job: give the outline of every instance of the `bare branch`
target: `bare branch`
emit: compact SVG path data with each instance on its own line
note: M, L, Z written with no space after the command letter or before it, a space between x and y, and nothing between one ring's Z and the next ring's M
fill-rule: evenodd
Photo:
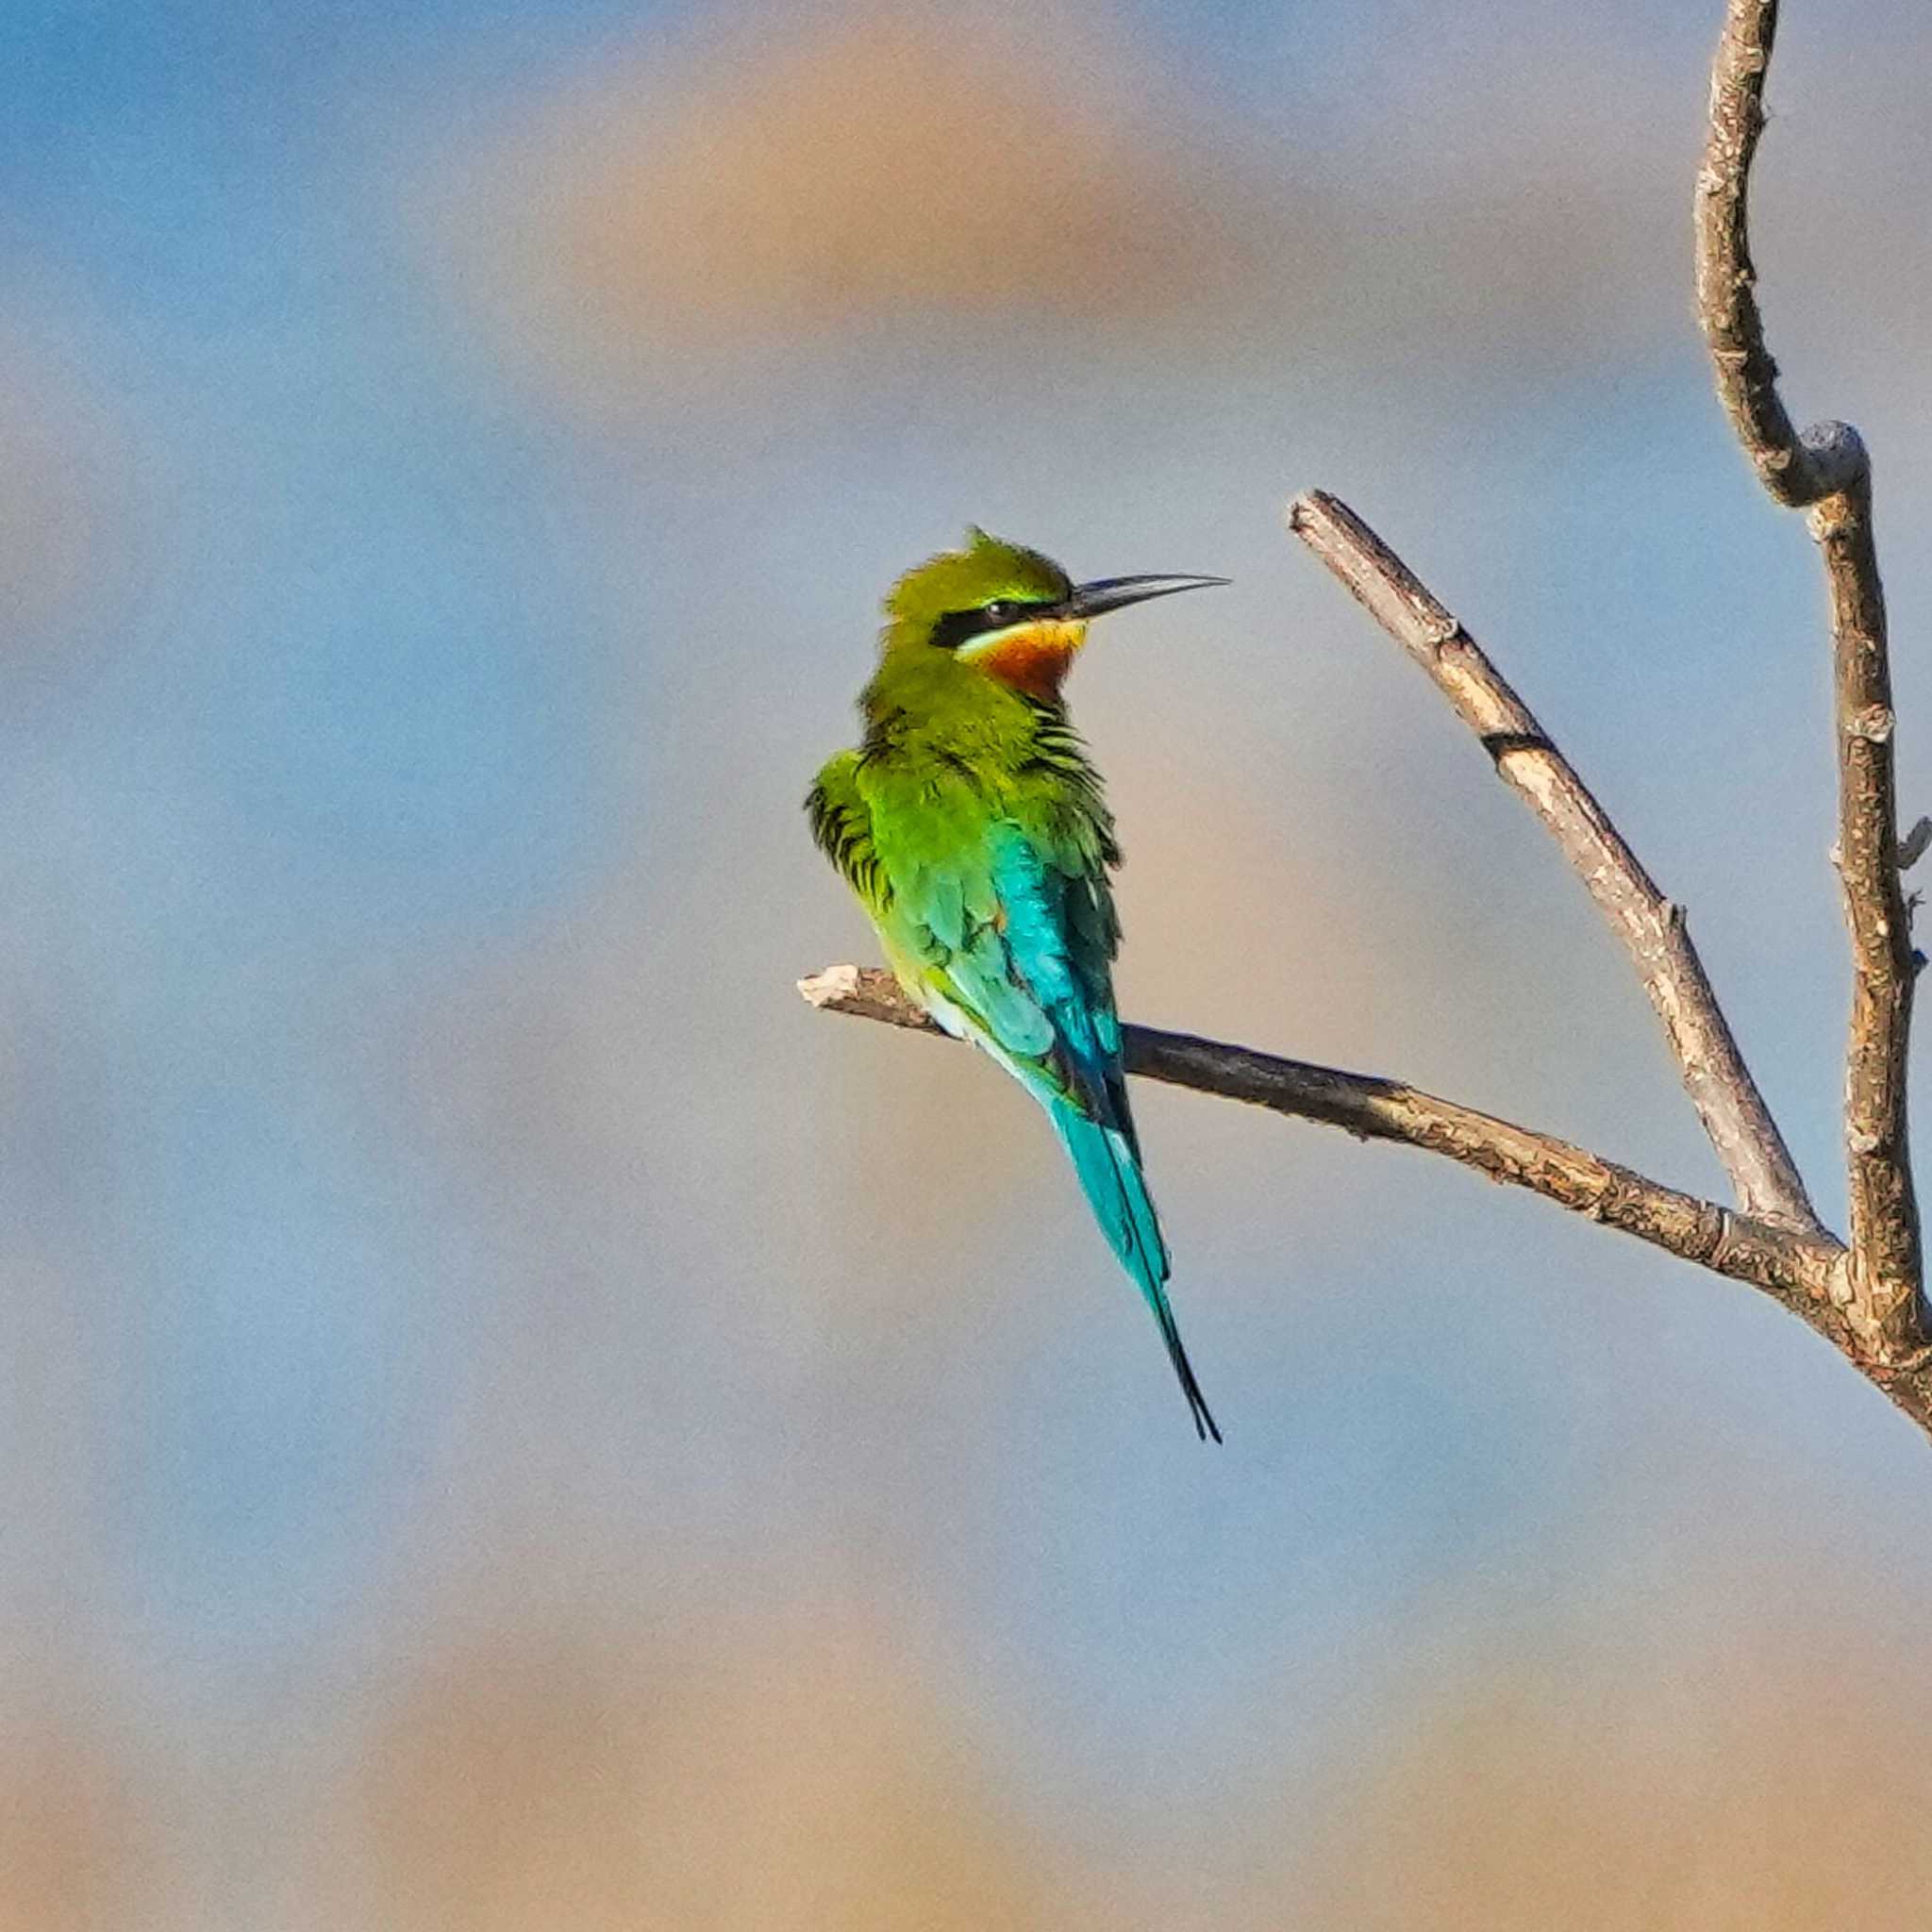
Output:
M1665 1028L1695 1108L1737 1192L1741 1212L1669 1188L1572 1144L1386 1079L1332 1070L1183 1035L1123 1028L1127 1071L1444 1156L1767 1293L1823 1335L1932 1437L1932 1347L1923 1292L1923 1253L1907 1141L1907 1055L1917 956L1900 872L1932 846L1932 821L1898 838L1886 611L1872 530L1871 462L1856 429L1829 422L1797 434L1782 404L1756 299L1746 208L1750 167L1763 125L1762 92L1775 31L1778 0L1729 0L1711 80L1709 136L1697 186L1697 301L1723 405L1745 453L1777 503L1806 508L1825 566L1833 628L1841 875L1855 967L1844 1111L1850 1186L1850 1244L1840 1244L1823 1226L1711 991L1678 907L1664 898L1550 737L1457 621L1345 505L1320 491L1300 495L1288 510L1291 526L1430 676L1489 751L1499 774L1540 817L1628 950ZM813 1005L915 1029L939 1031L888 974L843 965L799 983Z
M1840 778L1839 863L1855 967L1845 1086L1845 1133L1849 1176L1849 1229L1856 1312L1875 1353L1906 1356L1925 1345L1921 1233L1909 1158L1907 1064L1912 998L1918 966L1902 883L1896 826L1892 708L1883 595L1872 536L1869 479L1824 499L1809 513L1824 558L1831 601Z
M1306 491L1289 507L1288 525L1428 675L1489 751L1499 774L1541 819L1626 948L1663 1025L1691 1100L1747 1214L1820 1238L1825 1235L1787 1148L1740 1052L1690 940L1683 908L1665 899L1574 770L1461 625L1348 507L1324 491Z
M1849 485L1865 466L1855 433L1827 424L1799 438L1777 392L1777 369L1765 341L1755 292L1757 275L1748 242L1747 197L1749 173L1764 123L1762 92L1777 25L1778 0L1731 0L1712 68L1708 139L1696 184L1696 297L1700 320L1714 364L1720 397L1740 442L1772 496L1788 507L1803 507Z
M1557 1138L1513 1124L1395 1081L1322 1067L1191 1036L1129 1025L1123 1028L1123 1056L1130 1073L1339 1127L1359 1139L1393 1141L1441 1154L1506 1184L1516 1185L1688 1259L1766 1290L1784 1301L1828 1301L1844 1251L1836 1241L1793 1233L1668 1188ZM918 1030L941 1032L885 972L839 965L800 983L800 991L813 1006Z
M1123 1027L1124 1058L1129 1073L1340 1128L1360 1139L1393 1142L1445 1156L1501 1183L1517 1186L1692 1263L1760 1289L1831 1341L1927 1433L1932 1435L1932 1371L1897 1372L1871 1361L1844 1319L1846 1251L1830 1237L1793 1231L1674 1190L1564 1141L1487 1115L1395 1081L1317 1066L1191 1036L1129 1025ZM800 992L815 1007L945 1037L886 972L841 964L799 982Z
M1896 820L1892 708L1884 596L1873 537L1871 468L1863 441L1850 425L1827 422L1796 435L1780 399L1757 303L1747 220L1749 169L1763 123L1762 92L1777 23L1776 0L1730 0L1712 74L1709 133L1696 203L1698 306L1721 399L1747 455L1776 502L1810 508L1809 525L1825 564L1833 632L1840 812L1838 855L1853 952L1854 991L1847 1053L1845 1132L1849 1175L1852 1302L1846 1313L1868 1351L1882 1360L1910 1360L1927 1347L1921 1235L1908 1149L1907 1053L1917 958L1911 944Z

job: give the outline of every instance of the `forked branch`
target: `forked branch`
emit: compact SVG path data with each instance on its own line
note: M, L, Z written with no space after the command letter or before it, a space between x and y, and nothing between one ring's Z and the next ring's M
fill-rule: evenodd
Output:
M1731 0L1712 69L1709 138L1696 188L1697 304L1724 406L1743 448L1774 500L1806 509L1825 566L1833 641L1840 823L1837 854L1853 953L1854 989L1847 1051L1844 1131L1849 1182L1849 1321L1879 1360L1912 1361L1927 1347L1921 1235L1908 1148L1907 1056L1917 958L1902 884L1894 775L1894 729L1884 596L1873 536L1871 467L1864 442L1850 425L1829 421L1797 434L1778 394L1776 367L1766 346L1748 238L1748 173L1764 120L1762 95L1777 23L1777 0Z
M1691 1098L1737 1194L1737 1209L1674 1190L1572 1144L1390 1080L1309 1065L1192 1037L1124 1027L1127 1071L1443 1156L1761 1291L1809 1323L1932 1437L1932 1360L1924 1305L1921 1237L1907 1147L1906 1059L1916 956L1901 878L1884 599L1872 536L1870 461L1857 431L1834 422L1796 434L1783 406L1757 304L1746 212L1749 170L1763 123L1762 91L1776 23L1777 0L1730 0L1713 68L1708 141L1697 185L1697 301L1724 406L1747 456L1776 502L1807 510L1826 568L1834 649L1840 818L1838 858L1852 941L1855 983L1844 1095L1851 1237L1842 1244L1821 1225L1781 1135L1745 1065L1688 934L1682 909L1664 897L1562 754L1467 632L1366 525L1334 497L1311 491L1290 506L1289 525L1429 675L1485 745L1501 775L1541 819L1628 951L1659 1017ZM833 967L800 985L815 1007L936 1031L887 974ZM1906 863L1924 848L1923 824L1907 846Z
M1191 1036L1128 1024L1123 1028L1123 1058L1129 1073L1344 1129L1358 1139L1394 1142L1446 1156L1503 1184L1517 1186L1702 1266L1760 1288L1829 1332L1835 1321L1831 1293L1843 1249L1828 1236L1802 1236L1661 1185L1560 1139L1507 1122L1396 1081L1319 1066ZM800 993L815 1007L945 1037L886 971L837 965L799 983Z
M1498 774L1541 821L1627 950L1662 1024L1690 1096L1746 1213L1813 1235L1824 1233L1782 1137L1746 1066L1690 937L1684 908L1665 898L1563 754L1465 628L1348 507L1324 491L1308 491L1290 504L1288 525L1429 676L1488 751Z
M1761 1290L1838 1347L1928 1434L1932 1436L1932 1373L1922 1367L1900 1374L1872 1363L1843 1316L1845 1249L1834 1238L1792 1231L1664 1186L1588 1150L1390 1079L1322 1067L1198 1038L1128 1024L1123 1028L1123 1057L1129 1073L1342 1129L1359 1139L1388 1141L1447 1157L1499 1182L1519 1187L1699 1266ZM887 972L839 964L799 982L799 992L815 1008L946 1038Z

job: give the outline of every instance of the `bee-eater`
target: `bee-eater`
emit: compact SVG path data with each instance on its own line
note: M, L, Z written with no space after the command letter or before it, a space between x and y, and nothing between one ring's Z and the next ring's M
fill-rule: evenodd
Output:
M966 548L933 557L901 577L885 599L878 668L859 698L864 739L825 764L806 800L815 839L864 905L900 984L942 1027L985 1048L1048 1112L1107 1239L1151 1307L1200 1436L1222 1440L1183 1347L1165 1291L1171 1261L1145 1182L1125 1085L1110 971L1121 935L1107 874L1121 859L1099 777L1064 710L1060 687L1093 618L1140 601L1226 581L1210 576L1138 575L1076 584L1049 558L970 528Z

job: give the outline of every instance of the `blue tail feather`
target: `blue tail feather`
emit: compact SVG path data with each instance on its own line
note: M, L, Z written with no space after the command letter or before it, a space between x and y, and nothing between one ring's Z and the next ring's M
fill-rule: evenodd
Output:
M1068 1098L1057 1096L1045 1102L1054 1125L1074 1164L1086 1197L1118 1257L1139 1286L1153 1311L1176 1374L1187 1396L1198 1434L1221 1441L1221 1434L1208 1407L1180 1339L1164 1287L1170 1273L1169 1256L1129 1133L1097 1123Z

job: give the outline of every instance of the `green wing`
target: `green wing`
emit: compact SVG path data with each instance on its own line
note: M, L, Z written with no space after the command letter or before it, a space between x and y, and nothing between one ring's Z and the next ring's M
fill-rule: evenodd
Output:
M827 761L807 797L814 839L869 911L910 991L914 977L947 1005L1044 1097L1070 1094L1108 1124L1125 1124L1109 968L1119 939L1105 873L1115 854L1108 822L1095 791L1059 783L1028 796L1014 787L995 805L985 783L948 761L872 757L848 749Z
M983 794L929 778L920 789L920 811L908 814L875 799L873 824L893 901L881 925L890 942L915 962L924 984L955 1009L1041 1098L1070 1097L1099 1119L1115 1124L1125 1111L1118 1085L1118 1030L1113 1015L1109 966L1115 934L1104 867L1094 842L1072 832L1063 812L989 816Z
M1007 785L997 802L957 758L908 763L847 751L828 761L806 801L815 838L872 915L901 981L951 1030L976 1038L1045 1107L1107 1240L1152 1308L1200 1434L1220 1438L1178 1334L1166 1291L1170 1257L1144 1178L1123 1073L1109 968L1120 938L1106 873L1119 856L1096 785L1059 785L1042 793Z
M973 841L903 869L901 849L890 838L897 899L881 930L916 959L929 1000L943 1001L1045 1108L1105 1236L1152 1309L1199 1433L1220 1437L1181 1341L1165 1290L1171 1260L1144 1176L1124 1081L1109 970L1117 934L1099 836L1069 836L1064 817L1056 824L1000 819L983 825Z
M885 922L893 893L874 842L872 811L859 791L857 778L861 755L854 748L836 754L822 769L808 794L805 805L816 842L861 901L876 924Z

